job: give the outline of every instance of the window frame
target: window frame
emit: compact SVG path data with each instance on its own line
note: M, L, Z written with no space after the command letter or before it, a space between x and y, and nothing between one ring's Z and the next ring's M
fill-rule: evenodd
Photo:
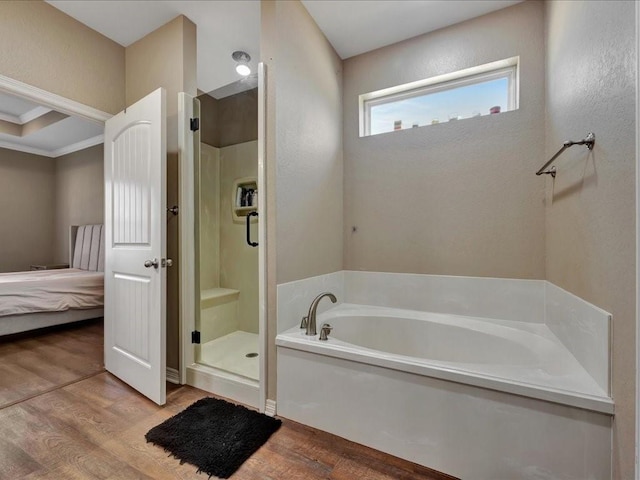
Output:
M481 83L506 77L508 81L508 98L507 111L517 110L519 106L519 56L506 59L454 72L396 86L360 95L359 99L360 137L373 136L370 132L371 126L371 108L377 106L444 91ZM380 133L392 133L392 131Z

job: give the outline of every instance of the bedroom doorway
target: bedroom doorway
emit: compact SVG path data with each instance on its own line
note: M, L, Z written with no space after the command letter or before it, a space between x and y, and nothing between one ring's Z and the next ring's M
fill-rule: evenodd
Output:
M10 207L0 212L0 297L0 408L75 382L104 371L103 339L102 274L98 272L97 248L89 266L89 255L74 263L78 225L102 226L104 212L103 154L102 150L104 123L111 115L12 79L0 75L0 114L3 121L0 130L0 189L11 196ZM95 298L91 302L85 297L65 295L64 301L46 292L49 285L55 292L63 282L74 290L78 284L83 290L91 288ZM90 283L79 283L79 277L93 277ZM101 228L96 230L96 246L99 242ZM87 246L91 247L91 234L87 234Z

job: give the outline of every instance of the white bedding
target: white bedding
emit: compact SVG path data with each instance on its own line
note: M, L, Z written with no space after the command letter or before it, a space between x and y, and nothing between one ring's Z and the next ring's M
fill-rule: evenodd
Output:
M104 306L104 273L71 268L67 269L19 272L0 274L0 316L40 312L63 311L71 309L86 309Z

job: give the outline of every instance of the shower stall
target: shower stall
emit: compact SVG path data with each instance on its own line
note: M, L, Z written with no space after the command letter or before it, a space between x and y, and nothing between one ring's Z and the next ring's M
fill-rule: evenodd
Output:
M199 197L197 205L197 225L199 229L199 253L197 257L201 293L199 323L200 343L195 344L196 362L255 380L259 380L258 347L258 250L247 242L247 224L250 238L257 238L257 218L250 214L257 211L257 203L254 199L257 188L257 139L244 142L218 147L202 142L199 166Z
M257 75L198 96L193 102L194 116L199 122L190 128L199 132L194 137L193 185L194 199L194 281L195 295L194 328L191 334L193 361L187 372L187 383L247 404L258 406L261 358L259 322L259 235L258 106Z

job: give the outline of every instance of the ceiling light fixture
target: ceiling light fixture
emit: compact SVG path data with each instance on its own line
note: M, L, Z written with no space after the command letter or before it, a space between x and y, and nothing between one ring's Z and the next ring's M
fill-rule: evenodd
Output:
M236 51L232 53L232 59L237 63L235 68L237 73L243 76L248 76L251 72L250 65L249 67L249 62L251 58L247 52L241 51Z

